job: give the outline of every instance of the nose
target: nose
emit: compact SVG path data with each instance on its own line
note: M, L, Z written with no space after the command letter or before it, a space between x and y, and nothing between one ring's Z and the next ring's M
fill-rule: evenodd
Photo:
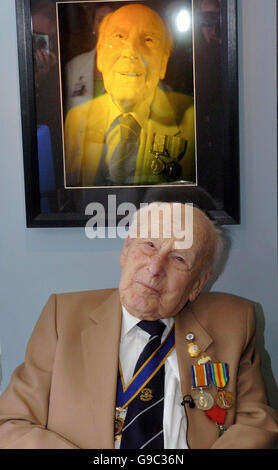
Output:
M158 277L162 275L166 261L164 256L162 255L155 255L151 257L147 268L152 277Z
M122 47L122 57L128 58L131 59L138 59L140 55L140 41L137 34L130 32L130 33L127 38L126 38Z

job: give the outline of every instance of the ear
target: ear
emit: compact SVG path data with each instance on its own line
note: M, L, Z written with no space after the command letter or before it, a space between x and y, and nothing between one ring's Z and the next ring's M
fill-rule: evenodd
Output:
M102 71L102 46L99 42L97 45L97 51L96 62L97 68L101 73Z
M196 281L191 290L188 297L190 302L194 302L194 301L197 297L203 288L210 278L211 276L211 271L210 273L209 271L204 274Z
M121 268L123 268L125 264L129 247L131 242L131 239L128 235L127 238L126 238L121 252L120 259L120 264Z
M165 77L167 69L167 66L169 58L169 54L164 54L163 58L162 59L160 71L160 76L159 74L160 80L163 80Z

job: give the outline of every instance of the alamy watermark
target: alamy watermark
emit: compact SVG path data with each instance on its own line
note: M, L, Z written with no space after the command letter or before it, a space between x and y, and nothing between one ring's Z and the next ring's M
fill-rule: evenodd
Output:
M108 195L107 206L107 211L101 203L93 202L88 204L85 210L85 214L91 216L87 222L85 228L85 233L87 237L91 239L98 238L120 238L125 239L128 235L132 238L149 238L154 239L162 237L165 238L174 238L174 249L190 249L193 243L193 203L182 204L178 203L162 203L158 202L148 203L140 203L139 211L133 203L127 202L121 203L117 205L116 195ZM105 229L105 223L107 220L107 226Z

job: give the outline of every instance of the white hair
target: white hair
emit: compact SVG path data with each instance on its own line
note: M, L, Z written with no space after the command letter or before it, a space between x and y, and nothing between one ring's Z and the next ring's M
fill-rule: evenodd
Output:
M186 210L197 210L205 217L210 227L213 239L212 248L204 265L201 269L201 274L209 271L213 273L217 270L222 258L223 253L225 246L225 236L224 231L211 220L204 212L197 208L191 203L170 202L172 203L156 201L149 204L141 204L141 207L134 214L130 225L129 234L130 238L138 238L136 237L147 238L149 235L149 223L151 220L151 234L152 238L159 237L159 214L162 213L163 219L163 237L168 238L172 237L174 233L179 238L179 234L185 236L185 232L181 230L181 218L177 219L177 217L172 217L171 207L180 208L179 214L181 215L181 209L185 208L185 215L190 214ZM192 244L187 246L184 245L185 248L190 248ZM174 211L173 212L175 216L178 213ZM157 222L155 226L153 226L153 222ZM192 226L192 234L193 232L193 224Z

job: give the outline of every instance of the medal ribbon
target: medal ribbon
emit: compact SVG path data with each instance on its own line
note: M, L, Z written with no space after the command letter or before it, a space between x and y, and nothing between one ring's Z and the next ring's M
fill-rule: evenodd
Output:
M213 363L208 365L210 378L213 383L216 387L221 389L225 387L227 384L229 379L228 364L226 363Z
M175 347L175 338L174 325L162 344L152 354L136 373L126 387L125 386L122 373L121 364L119 363L117 391L116 407L125 408L139 393L163 365L167 358Z
M193 387L193 388L206 387L208 386L210 382L209 379L209 375L208 371L207 364L203 364L199 365L192 365L191 368Z

